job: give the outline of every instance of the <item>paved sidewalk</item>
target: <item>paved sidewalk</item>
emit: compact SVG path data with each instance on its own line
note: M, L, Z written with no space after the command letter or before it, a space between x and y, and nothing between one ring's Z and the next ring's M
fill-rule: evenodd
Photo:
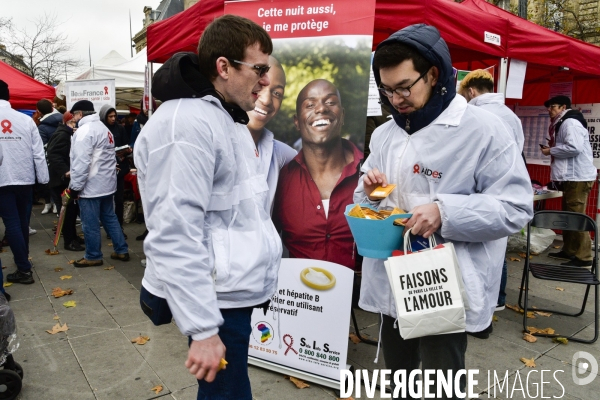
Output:
M14 284L6 289L12 296L11 306L17 319L20 347L14 357L23 367L25 376L20 400L52 399L196 399L197 383L183 365L187 352L187 339L182 336L174 324L158 327L153 326L139 308L139 290L144 270L139 263L143 257L142 244L134 238L144 231L144 225L134 223L125 225L132 261L120 262L110 259L111 247L103 232L104 267L76 269L68 261L81 258L83 253L63 250L61 241L59 255L49 256L43 251L51 247L52 228L57 215L40 215L43 206L34 206L31 226L39 232L30 237L30 254L33 259L35 285ZM498 313L492 336L487 341L468 337L467 368L480 370L477 388L481 398L493 398L494 388L487 381L488 371L494 371L502 378L507 370L511 390L518 373L524 389L529 369L520 361L520 357L535 358L536 370L565 371L555 375L559 382L549 373L544 374L544 396L568 399L599 399L600 378L585 386L575 385L571 376L573 354L578 351L585 351L592 354L597 361L600 357L600 341L592 345L570 342L566 345L558 344L547 338L539 338L535 344L522 341L521 315L508 309ZM300 390L282 375L250 366L254 399L262 400L336 399L336 391L313 384L308 388ZM581 298L581 286L532 280L533 302L539 306L559 304L566 310L574 310ZM579 331L589 338L593 335L593 299L589 299L586 314L577 318L553 316L532 318L531 324L541 328L551 327L566 335ZM356 344L349 341L349 364L360 369L384 368L383 356L374 364L376 347L362 343ZM507 303L516 305L523 262L510 261ZM519 390L519 381L512 397L496 386L496 398L542 398L530 382L541 383L540 372L530 374L529 394ZM377 339L379 315L357 311L361 333ZM5 275L15 269L10 250L6 247L1 255ZM68 332L51 335L45 332L59 321L69 326ZM50 294L55 287L74 290L74 294L56 299ZM143 346L132 344L130 340L140 335L149 336L151 340ZM70 300L76 301L76 308L64 308L63 303ZM151 389L162 384L163 390L156 395ZM66 274L73 278L60 280Z

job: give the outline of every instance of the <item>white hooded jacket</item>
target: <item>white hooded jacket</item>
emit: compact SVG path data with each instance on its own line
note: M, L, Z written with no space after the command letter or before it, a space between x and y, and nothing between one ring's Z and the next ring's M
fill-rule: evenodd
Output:
M410 136L392 120L374 131L370 144L371 153L362 168L363 173L375 168L386 174L389 183L398 184L390 196L381 202L380 206L394 206L409 210L419 205L437 202L442 220L441 228L437 232L444 240L454 243L469 304L466 314L467 331L474 332L481 331L489 326L496 305L507 236L519 231L533 216L533 193L526 167L512 136L496 116L480 108L468 105L463 97L457 95L443 112L430 124ZM382 260L365 257L363 263L360 307L370 312L380 312L396 318L394 301L387 275ZM354 196L354 202L368 202L361 177Z
M275 292L282 246L265 204L269 191L264 174L257 171L254 143L250 134L237 128L233 119L214 96L208 95L201 98L186 98L166 101L148 121L137 138L134 154L138 171L138 181L149 233L144 242L147 265L143 280L144 287L154 295L166 298L180 331L194 340L202 340L218 333L218 328L223 322L219 308L238 308L259 305L268 300Z
M0 141L3 152L3 161L0 170L0 187L14 185L35 185L36 179L40 183L49 183L49 174L44 152L43 144L35 124L31 118L19 112L12 109L8 101L0 100L0 119L2 126L0 126Z
M502 93L484 93L472 99L469 104L480 107L490 112L499 117L513 135L518 147L519 151L523 152L524 142L524 135L521 121L516 114L505 105L504 96Z
M105 125L101 122L97 113L82 118L79 122L79 127L72 137L72 143L70 153L70 170L71 178L69 187L80 192L79 197L84 198L95 198L113 194L116 190L116 180L117 176L114 137Z
M568 118L563 121L559 129L555 134L555 146L550 149L550 155L554 157L551 166L551 180L559 182L566 181L593 181L596 179L597 171L593 163L593 156L589 138L588 130L578 121L572 118Z

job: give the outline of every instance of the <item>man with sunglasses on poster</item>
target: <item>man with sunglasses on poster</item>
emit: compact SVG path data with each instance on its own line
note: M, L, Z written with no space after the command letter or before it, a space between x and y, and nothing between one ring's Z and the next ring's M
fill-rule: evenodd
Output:
M391 105L393 120L375 129L370 144L370 154L362 167L363 175L355 192L354 202L383 206L395 206L409 211L414 215L404 222L413 234L428 237L435 234L438 241L454 243L468 302L466 313L466 332L427 336L406 340L401 337L395 322L397 316L394 299L382 259L364 258L359 306L368 311L382 314L381 340L386 367L394 372L404 370L407 376L422 363L421 370L435 370L429 392L439 394L437 384L449 370L453 378L464 368L468 332L482 338L489 336L500 283L503 255L506 248L506 237L520 230L533 216L532 189L520 151L512 136L497 117L479 107L468 105L463 96L456 96L456 86L448 47L435 27L419 23L398 31L379 44L374 55L373 70L383 103ZM376 187L393 183L398 186L386 199L379 201L368 196ZM464 392L466 380L463 374L459 391Z
M275 292L282 249L280 240L262 201L268 189L265 178L260 176L248 160L256 158L253 140L249 134L240 135L235 123L248 124L248 112L254 109L259 92L269 84L269 55L272 51L272 41L264 29L248 19L232 15L226 15L214 20L202 33L197 53L179 53L170 58L156 73L153 79L153 95L164 102L140 132L134 151L145 218L149 232L144 242L147 265L142 283L142 301L145 292L165 300L180 331L189 338L190 347L185 365L198 380L198 399L252 399L247 363L252 311L257 307L264 307ZM155 307L145 311L152 318ZM165 323L162 318L154 323Z

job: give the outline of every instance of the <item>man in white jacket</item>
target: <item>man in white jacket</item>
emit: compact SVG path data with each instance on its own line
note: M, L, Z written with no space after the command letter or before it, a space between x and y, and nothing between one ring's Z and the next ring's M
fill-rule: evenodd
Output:
M251 161L256 160L255 145L250 135L237 129L236 123L248 124L248 112L254 109L261 90L269 84L269 55L272 51L272 42L266 31L250 20L235 15L224 15L211 23L202 34L197 53L177 53L158 70L153 79L153 96L164 102L148 121L138 137L134 151L145 218L149 232L144 242L147 265L142 283L144 290L166 301L181 332L190 338L190 347L185 365L198 380L198 399L252 399L247 363L253 307L265 305L275 291L281 253L281 243L264 202L269 190L264 174L259 174ZM228 361L226 369L218 371L222 357Z
M12 109L9 102L9 89L7 84L0 80L0 141L3 151L3 161L0 167L0 216L3 220L6 228L6 233L18 271L7 275L7 282L29 284L34 283L31 268L31 264L28 259L29 253L29 224L32 201L32 188L36 181L42 184L48 183L49 175L42 142L36 126L32 119Z
M114 209L113 195L116 191L117 175L114 137L108 128L102 123L91 102L86 100L82 100L75 103L70 111L73 115L73 119L78 123L78 128L72 138L72 143L70 153L70 176L69 191L72 198L79 198L79 204L83 231L86 245L85 254L82 259L75 261L74 266L79 268L99 266L103 265L103 255L101 251L100 221L112 240L114 252L110 255L112 259L123 261L129 261L128 247Z
M373 69L383 102L392 106L393 120L380 126L374 131L370 144L370 154L362 168L364 174L355 192L354 202L367 202L379 206L394 206L411 211L413 215L405 224L413 233L427 238L435 233L440 240L452 242L455 247L468 301L466 313L466 331L485 337L489 333L496 303L507 236L520 230L533 215L532 190L520 152L510 134L496 116L480 108L468 105L462 95L457 97L448 47L435 27L418 23L397 32L379 44L374 56ZM394 371L405 370L407 376L422 363L422 369L451 371L453 379L459 370L465 369L466 333L444 334L404 340L394 326L396 315L395 303L383 261L365 257L363 262L360 307L366 310L383 314L381 339L386 366ZM379 185L385 186L388 182L398 185L389 197L380 202L367 196ZM432 382L439 382L440 377L432 376ZM461 378L461 390L467 381ZM436 387L430 387L430 393L436 393Z
M563 192L562 203L563 210L581 213L585 214L589 192L592 188L597 175L597 171L593 163L593 156L587 128L587 123L581 112L571 109L571 100L565 96L557 96L548 100L543 104L547 107L551 120L549 130L549 147L542 148L541 152L547 156L551 156L551 178ZM549 254L549 257L568 260L561 265L580 267L591 267L593 258L592 254L590 237L589 232L563 231L563 248L558 252Z
M515 140L520 151L523 152L524 140L524 135L521 121L517 115L505 105L503 93L493 93L494 87L493 77L487 70L478 69L468 73L461 82L459 92L470 104L484 109L498 116L508 130L512 133ZM507 264L505 255L502 255L503 262L501 282L497 304L496 311L501 311L505 309L507 274Z

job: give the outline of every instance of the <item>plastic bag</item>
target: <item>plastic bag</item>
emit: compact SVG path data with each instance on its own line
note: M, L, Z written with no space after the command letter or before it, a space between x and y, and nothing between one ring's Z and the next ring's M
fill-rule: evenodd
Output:
M7 301L3 295L0 295L0 365L4 364L7 356L17 350L19 346L19 342L16 333L16 324L14 314Z
M552 244L556 237L556 235L554 231L550 229L531 227L531 235L530 248L533 253L541 253L547 249ZM525 228L518 232L508 237L507 251L526 251L527 243L527 232Z
M134 221L136 219L137 215L137 210L135 202L131 201L125 201L124 204L124 208L123 219L125 223L130 223Z

